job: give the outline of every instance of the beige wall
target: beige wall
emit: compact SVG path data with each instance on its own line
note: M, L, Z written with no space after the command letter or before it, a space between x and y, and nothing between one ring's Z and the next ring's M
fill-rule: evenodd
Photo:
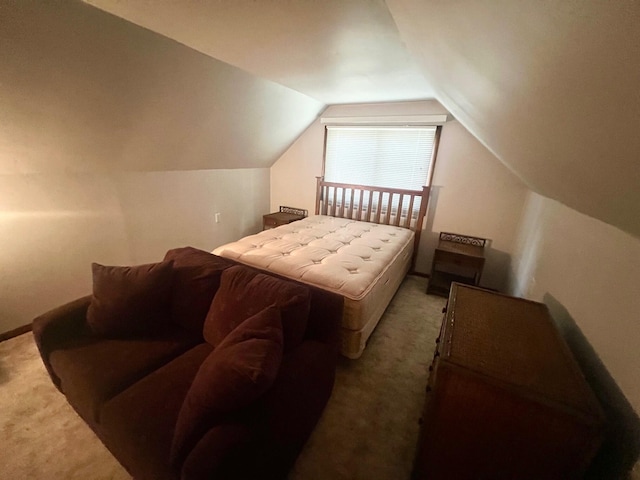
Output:
M445 231L476 236L491 240L485 250L486 262L481 285L503 290L510 275L510 266L522 210L528 189L509 171L457 121L447 122L443 128L437 162L433 180L433 190L430 203L436 214L431 217L433 221L426 233L423 268L428 268L432 258L431 254L438 241L438 232Z
M189 245L209 251L220 245L260 231L262 227L262 215L268 212L269 190L269 169L234 169L229 170L123 173L116 175L114 181L125 222L129 249L134 262L139 263L158 261L169 248ZM218 223L215 214L219 214Z
M575 324L588 344L586 348L580 339L577 350L586 352L587 366L585 370L588 374L592 385L604 394L600 399L616 413L611 427L624 433L615 433L617 439L625 438L622 450L637 449L638 422L617 395L606 379L610 375L635 412L640 412L640 350L640 333L638 284L640 280L640 240L635 237L601 221L587 216L543 196L530 192L525 205L514 261L514 276L510 293L546 303L568 338L578 338L571 328ZM640 461L629 476L635 480L640 479ZM592 357L591 348L608 373L599 372L598 361ZM616 418L623 414L622 420Z
M113 181L86 174L2 175L0 181L0 332L8 331L28 323L37 315L54 306L90 292L90 262L99 259L109 262L126 263L131 260L124 221Z
M516 274L513 290L514 294L541 301L550 295L563 305L591 344L636 411L640 411L640 348L640 335L638 283L640 279L640 240L607 224L579 213L553 200L530 192L526 207L514 265Z
M175 172L126 172L114 174L63 174L0 175L0 319L0 334L28 323L37 315L60 304L91 292L91 262L125 265L160 261L168 249L188 245L207 250L261 229L261 214L267 213L269 197L269 169L240 169ZM217 211L221 214L219 223L214 223Z
M436 165L429 213L422 239L417 267L418 271L428 273L439 230L487 237L493 241L487 253L488 259L483 284L495 288L503 288L509 275L509 264L527 188L513 175L487 150L456 121L449 121L444 126ZM271 168L271 208L273 212L281 205L296 206L314 212L315 192L315 177L322 172L324 128L317 120L308 129ZM330 106L322 116L404 115L448 113L436 100L388 104Z

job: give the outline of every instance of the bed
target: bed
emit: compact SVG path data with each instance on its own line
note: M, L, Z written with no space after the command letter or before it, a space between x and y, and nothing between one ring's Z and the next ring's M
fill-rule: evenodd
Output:
M407 273L413 269L428 198L428 186L419 191L326 182L318 176L315 215L243 238L215 249L212 253L340 294L346 299L341 330L341 354L354 360L360 357L371 334Z

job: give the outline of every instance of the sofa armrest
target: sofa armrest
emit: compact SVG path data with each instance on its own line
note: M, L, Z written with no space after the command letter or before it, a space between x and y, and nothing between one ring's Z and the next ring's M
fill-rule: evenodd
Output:
M55 374L49 362L49 355L55 350L68 343L70 339L86 334L86 313L91 300L91 294L56 308L34 319L32 323L32 330L35 341L46 368L54 384L60 390L60 380Z

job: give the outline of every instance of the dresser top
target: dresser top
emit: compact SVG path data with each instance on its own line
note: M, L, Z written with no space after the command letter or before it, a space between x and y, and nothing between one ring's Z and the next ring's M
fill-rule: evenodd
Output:
M601 410L595 398L569 348L560 335L544 304L500 294L477 288L454 283L451 289L443 333L441 353L443 360L459 365L491 378L500 383L530 392L533 396L565 405L588 415L601 416Z

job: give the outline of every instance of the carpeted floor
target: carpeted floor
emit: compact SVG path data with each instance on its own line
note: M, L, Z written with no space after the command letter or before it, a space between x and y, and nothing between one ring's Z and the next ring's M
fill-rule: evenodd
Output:
M424 294L427 279L410 276L405 280L370 339L363 356L355 361L340 359L334 392L320 421L290 474L291 480L358 479L409 479L418 433L418 422L424 398L428 364L433 354L435 340L440 326L445 299ZM45 371L30 333L0 343L0 470L2 478L62 480L73 479L130 479L128 475L55 389Z

